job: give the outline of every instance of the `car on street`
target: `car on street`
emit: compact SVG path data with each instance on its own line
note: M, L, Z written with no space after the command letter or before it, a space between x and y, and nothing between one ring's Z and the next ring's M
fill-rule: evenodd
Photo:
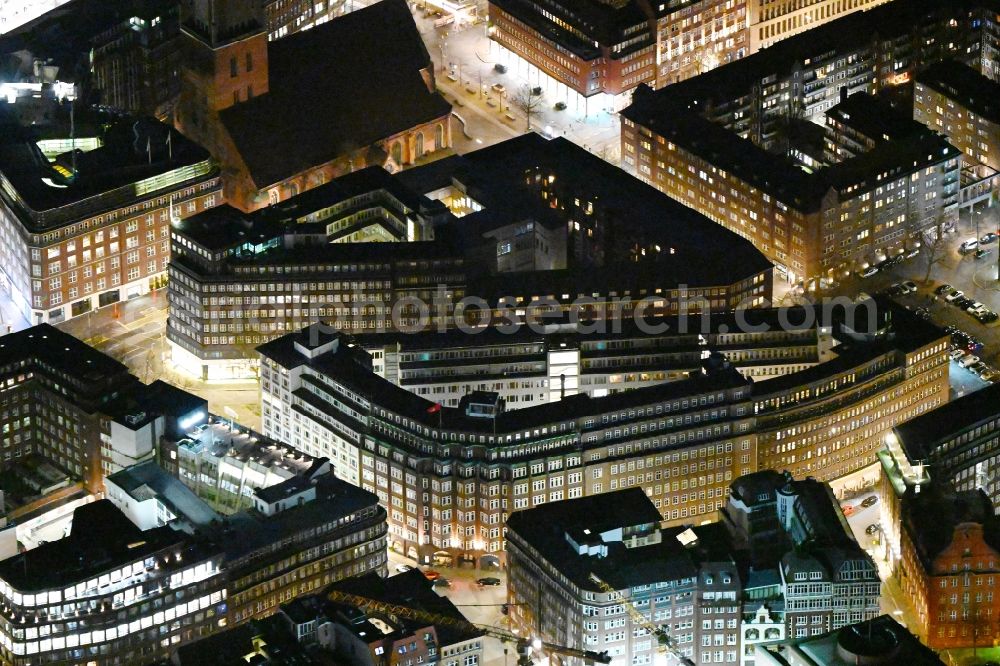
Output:
M986 249L977 249L973 257L977 260L983 259L989 256L992 252L992 250Z
M964 293L959 290L954 290L945 295L945 300L950 303L952 303L959 299L964 297Z
M980 377L985 381L989 382L993 382L999 378L1000 378L1000 372L994 369L990 369L982 374Z
M442 576L439 572L432 570L424 570L423 575L430 581L434 581L440 578Z
M900 284L906 291L906 293L917 293L918 289L917 285L912 281L905 281Z
M866 508L870 507L874 505L878 502L878 497L875 495L870 495L864 499L861 503L862 507Z
M937 295L942 295L951 291L954 288L949 284L942 284L935 289L934 292Z
M963 254L967 254L972 252L978 249L979 244L978 240L974 239L970 239L963 242L960 246L959 251Z
M435 587L451 587L451 583L450 580L444 577L440 577L432 581L432 585Z
M865 533L868 535L873 535L880 531L879 525L874 523L866 526Z
M496 83L492 85L493 92L494 91L498 94L504 94L506 89L504 85L499 83Z
M480 586L497 586L501 585L501 581L499 578L491 577L484 577L476 580L476 583Z
M950 352L950 357L952 361L958 361L967 354L963 349L956 349Z
M857 275L864 279L869 278L875 275L879 272L879 268L875 266L871 266L857 273Z
M400 564L395 567L395 571L401 573L409 571L415 567L405 564Z
M1000 315L990 310L984 310L974 315L979 322L983 324L987 324L992 323L1000 319Z
M846 504L841 505L842 512L845 517L848 517L854 514L856 509L855 509L854 505Z
M886 290L886 294L891 297L901 296L907 293L905 289L899 284L893 284Z
M973 354L969 354L963 358L958 362L960 366L967 369L979 362L981 359Z
M989 244L995 242L998 238L998 234L990 232L982 236L979 240L979 244L982 245Z
M982 375L987 371L991 368L984 362L980 361L969 368L969 370L978 376L982 377Z

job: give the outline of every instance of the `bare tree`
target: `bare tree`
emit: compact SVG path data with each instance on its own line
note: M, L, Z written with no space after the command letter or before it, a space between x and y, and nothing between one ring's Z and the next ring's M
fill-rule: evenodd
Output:
M527 125L527 131L531 131L531 117L541 107L543 94L540 87L533 87L526 82L519 90L513 99L513 104L525 114Z
M945 256L944 250L945 246L942 220L940 216L935 227L924 230L921 236L923 253L927 262L925 276L923 281L926 285L930 280L930 275L934 265L940 262Z

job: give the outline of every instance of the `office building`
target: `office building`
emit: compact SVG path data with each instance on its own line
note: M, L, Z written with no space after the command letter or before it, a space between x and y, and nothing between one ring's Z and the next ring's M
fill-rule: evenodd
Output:
M921 643L916 636L889 615L883 615L876 618L854 624L826 634L787 642L761 651L756 659L756 666L853 666L861 662L873 666L886 666L903 663L915 666L943 666L946 662L935 652Z
M175 121L180 130L205 146L222 163L227 203L247 212L284 200L368 164L397 170L451 146L450 106L435 88L433 66L405 0L382 1L286 38L269 43L261 10L256 4L226 0L194 0L182 18L183 61L181 94ZM359 71L378 85L357 85Z
M669 635L677 651L699 664L738 664L737 643L739 627L740 572L724 528L720 524L660 528L661 514L642 490L634 488L592 497L560 501L512 513L507 522L508 594L512 623L519 633L577 649L606 650L612 658L629 658L635 663L653 663L659 647L658 639L625 608L627 604ZM576 665L581 660L553 655L550 659Z
M180 91L180 39L179 4L168 0L153 2L136 2L120 8L120 20L93 36L90 65L92 78L89 88L101 105L136 114L154 116L169 123L173 116L173 108Z
M877 616L880 609L880 581L876 565L854 538L829 485L812 479L793 480L790 474L765 470L736 479L730 487L729 499L721 512L722 522L731 533L735 548L748 563L748 589L744 601L755 614L762 608L783 620L784 632L773 632L776 638L782 635L796 639L819 635ZM741 653L755 655L769 642L758 635L741 645ZM768 597L756 582L768 578L775 581Z
M338 475L375 492L389 511L390 545L419 561L502 558L501 527L508 511L635 486L645 489L666 520L676 523L705 519L721 507L732 479L760 469L787 469L797 476L831 479L854 473L869 474L886 433L897 424L948 401L947 335L904 311L887 305L865 333L860 325L832 324L835 340L831 359L801 371L753 383L718 354L707 357L702 370L686 379L595 397L580 393L556 402L509 410L496 393L471 389L453 408L414 394L373 373L370 356L328 327L314 326L260 346L263 433L332 460Z
M739 323L733 313L710 314L689 320L673 317L648 318L644 327L631 319L602 331L583 323L547 321L545 327L519 327L507 334L491 327L468 334L458 330L418 333L346 334L350 341L371 354L374 373L416 394L448 406L456 407L469 390L496 391L508 407L515 409L552 402L580 392L596 397L684 378L699 371L707 350L720 351L741 373L758 381L805 369L825 360L834 341L829 329L797 317L805 325L780 328L777 309L753 309L740 314L748 331L736 334Z
M385 513L374 495L336 478L325 460L315 461L309 468L274 485L250 490L252 506L232 513L217 512L189 488L151 461L108 476L109 499L136 525L156 529L168 529L215 553L223 574L226 603L223 610L226 621L218 626L233 626L276 613L280 605L302 595L311 594L340 579L372 572L386 576Z
M983 492L995 508L1000 504L1000 480L998 476L996 448L1000 430L1000 409L997 404L1000 388L994 385L966 395L898 425L886 435L884 447L878 454L881 469L880 486L881 491L880 520L884 555L893 571L898 571L903 556L902 545L903 499L910 494L918 494L922 486L933 481L959 493Z
M101 492L103 477L118 469L152 457L159 436L178 433L186 423L196 423L206 415L203 401L159 381L145 386L122 364L48 324L44 324L6 335L0 345L0 367L6 389L0 402L0 421L3 427L3 467L7 468L34 457L48 461L92 494ZM40 470L37 490L53 486L53 473Z
M714 0L656 2L550 2L543 7L525 0L492 0L489 4L491 50L499 62L542 87L547 100L562 101L578 112L616 111L628 104L631 92L641 83L656 89L685 80L754 53L794 35L855 12L863 11L881 4L885 0L816 0L809 2L759 0L718 2Z
M848 98L828 109L827 137L834 162L807 167L776 151L781 142L774 138L771 152L698 112L697 100L674 96L674 88L656 92L643 87L635 92L633 104L623 112L622 135L624 166L685 205L690 206L749 240L774 262L778 274L811 290L904 253L915 253L928 238L957 222L961 163L961 152L935 133L915 127L907 118L896 121L907 131L866 136L877 119L893 112L870 97Z
M318 594L298 598L282 606L274 615L247 623L178 649L171 659L175 666L239 666L248 662L261 665L290 663L319 666L334 663L368 666L386 665L403 666L407 663L440 663L445 666L477 666L483 663L483 633L470 625L464 631L455 624L469 622L447 597L437 595L421 572L414 570L387 578L371 573L339 581ZM329 598L339 593L363 597L372 604L359 605ZM405 607L408 613L423 615L423 620L392 613L397 607Z
M226 206L193 220L180 222L173 231L168 339L175 364L193 374L212 379L252 374L251 348L268 340L323 319L353 334L484 327L499 321L524 321L528 307L541 318L620 319L765 306L771 294L770 264L752 245L562 138L548 141L534 133L394 175L376 167L356 171L278 205L248 214Z
M947 136L949 141L963 152L963 161L970 166L984 164L994 172L1000 170L1000 84L959 61L949 60L932 65L918 75L914 81L913 106L914 119Z
M164 658L181 643L193 641L226 625L226 580L218 550L204 547L169 527L139 530L107 499L75 509L70 535L0 562L0 594L3 598L0 644L4 662L20 666L42 663L80 664L106 662L140 665Z
M264 20L269 40L276 40L323 24L347 13L373 4L382 0L353 0L348 2L338 0L266 0L263 4Z
M170 254L169 239L170 217L183 218L221 203L221 185L217 170L206 152L170 128L151 120L96 118L76 120L76 138L71 140L68 116L55 134L60 140L41 144L31 128L5 123L0 140L0 281L25 319L33 323L61 321L163 286Z
M749 52L746 2L720 2L713 0L665 4L629 2L611 3L589 0L582 2L554 2L543 8L525 0L492 0L489 4L490 32L493 48L499 62L538 83L545 90L546 99L567 103L578 112L616 111L627 103L631 92L639 82L659 87L741 57Z
M895 499L899 505L898 539L899 557L894 575L904 596L912 605L917 625L915 629L925 644L935 649L968 648L991 645L1000 635L1000 627L997 623L1000 601L993 589L1000 574L1000 520L996 517L994 506L983 490L956 491L947 480L942 478L909 486L903 495Z
M317 462L316 458L279 441L273 440L229 420L216 416L178 437L162 438L159 443L158 458L161 466L187 486L214 510L227 514L252 507L254 491L275 485L306 472Z
M868 11L888 0L814 0L807 2L796 2L792 0L753 0L747 4L748 12L749 53L753 54L761 49L770 47L785 39L813 29L821 25L855 12Z

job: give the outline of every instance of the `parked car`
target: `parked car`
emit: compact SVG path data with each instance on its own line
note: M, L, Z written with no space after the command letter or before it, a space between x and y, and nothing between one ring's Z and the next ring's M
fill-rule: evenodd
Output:
M864 499L861 503L862 507L866 508L870 507L874 505L878 502L878 497L875 495L870 495Z
M1000 315L990 310L986 310L978 313L974 316L979 322L983 324L987 324L992 323L1000 319Z
M961 359L958 363L961 367L965 368L969 368L982 360L973 354L969 354Z
M504 85L499 83L496 83L492 85L492 89L498 94L504 94L506 89Z
M990 255L992 251L987 249L986 250L982 249L978 249L975 251L974 258L977 260L983 259Z
M972 252L977 249L979 244L978 240L974 239L970 239L963 242L960 246L959 251L963 254L967 254Z
M995 242L998 238L998 234L990 232L982 236L979 240L979 244L982 245L989 244Z
M964 297L964 293L959 290L954 290L945 295L945 300L950 303L952 303L960 298Z
M405 564L400 564L395 567L395 571L401 573L409 571L415 567Z
M907 293L905 289L899 284L894 284L887 288L885 293L889 296L894 297L903 295Z
M988 371L990 369L988 365L981 361L969 367L969 370L978 376L982 376L984 372Z
M972 306L974 302L973 299L964 296L954 300L952 303L954 306L962 310L965 310Z
M875 266L871 266L857 273L860 278L866 279L875 275L879 272L879 268Z
M442 576L439 572L432 570L424 570L423 575L430 581L434 581L440 578Z
M842 512L845 517L851 516L856 510L854 506L849 504L841 505Z
M906 291L908 293L917 293L918 289L917 285L912 281L904 281L901 285Z
M966 355L965 351L961 349L954 349L949 355L952 361L958 361Z
M954 289L950 284L942 284L935 289L934 292L937 295L942 295Z
M432 585L435 587L451 587L451 583L449 579L442 577L433 580Z
M881 530L879 526L880 525L872 523L866 527L865 532L868 535L873 535Z
M991 369L981 375L981 379L985 381L991 382L995 382L1000 376L1000 371L993 369Z
M480 586L497 586L501 585L501 580L497 578L493 577L484 577L476 580L476 583Z

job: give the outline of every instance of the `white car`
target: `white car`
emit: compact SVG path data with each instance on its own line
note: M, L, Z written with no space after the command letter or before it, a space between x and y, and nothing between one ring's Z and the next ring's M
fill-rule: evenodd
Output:
M958 361L963 358L967 353L960 349L955 349L950 352L950 358L954 361Z
M415 567L405 564L400 564L395 567L396 572L403 573L411 570Z
M960 247L960 252L964 253L968 253L973 251L977 249L979 245L979 241L976 239L970 239L963 242Z
M970 354L958 361L960 366L964 368L968 368L973 365L981 361L978 356Z
M945 300L950 303L960 298L964 297L964 292L959 290L955 290L945 296Z

